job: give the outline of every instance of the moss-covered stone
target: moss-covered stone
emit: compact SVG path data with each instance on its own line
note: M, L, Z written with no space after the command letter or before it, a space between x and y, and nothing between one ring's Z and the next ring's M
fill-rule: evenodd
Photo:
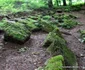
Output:
M64 59L62 55L58 55L58 56L51 57L51 58L47 60L47 63L44 70L66 70L62 68L64 64L63 65Z
M64 22L58 25L60 26L67 29L70 29L76 26L77 24L78 26L78 22L74 21L73 19L69 19L68 21L68 19L64 19Z
M28 19L26 22L26 26L28 29L29 27L31 31L36 31L41 30L41 27L39 23L38 22L38 21L32 19Z
M31 33L24 25L25 24L17 23L13 24L9 23L4 23L4 25L3 29L5 32L5 40L9 41L12 40L16 41L23 42L28 38L29 38Z
M42 31L43 30L47 32L50 32L54 30L54 29L58 27L54 25L48 21L42 19L41 18L40 23L42 27Z
M50 53L56 55L54 54L59 54L63 55L66 63L66 65L72 66L76 66L77 64L77 62L75 54L66 46L66 42L62 36L59 32L56 31L58 30L52 30L54 31L50 32L44 42L44 47L49 47L47 49ZM70 69L73 70L77 70L75 69Z
M54 14L53 17L57 20L58 20L59 23L63 23L66 22L63 20L69 20L70 22L70 19L72 23L72 20L77 18L77 17L72 15L66 14L61 14L57 15L59 14ZM63 24L61 24L61 25L62 25Z
M65 68L63 68L64 64L64 59L62 55L59 55L52 57L47 60L46 62L46 66L42 67L39 67L38 70L65 70Z
M40 30L40 25L39 27L38 21L31 18L28 18L24 20L18 20L19 23L23 23L27 29L31 31L35 31Z
M28 23L26 23L26 26L29 30L34 31L41 29L36 25L33 23L28 21Z
M54 40L55 42L56 36L59 36L61 38L63 38L61 34L61 33L58 28L56 28L51 32L50 32L44 41L44 42L43 46L46 47L48 47Z

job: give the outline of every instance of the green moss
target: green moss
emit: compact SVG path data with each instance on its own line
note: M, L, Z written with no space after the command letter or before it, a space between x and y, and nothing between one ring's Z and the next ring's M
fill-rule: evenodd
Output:
M36 20L39 18L36 16L29 16L29 18Z
M83 43L85 42L85 30L81 30L79 31L80 33L80 37L79 41Z
M63 63L64 59L62 55L57 55L59 56L50 57L52 58L48 59L46 66L44 70L66 70L61 67L63 67Z
M27 29L24 25L25 24L17 23L13 24L9 23L4 23L4 27L3 30L5 31L6 35L6 36L10 36L17 40L22 40L20 41L25 40L29 35L30 37L30 31L28 30Z
M66 65L72 66L76 66L77 64L77 62L75 54L69 49L68 48L66 44L66 42L60 33L59 34L56 30L52 30L54 31L50 32L44 42L44 47L47 47L47 50L53 55L59 54L63 55L65 59ZM72 68L72 70L73 70L73 69Z
M29 29L30 26L30 30L35 31L36 30L40 30L41 29L41 25L39 24L38 20L34 20L30 18L28 18L27 21L26 25Z
M73 15L63 14L62 17L64 19L76 19L77 17Z
M69 19L64 19L64 22L59 24L59 26L64 27L62 28L70 29L76 26L77 25L79 24L75 21L71 19L67 20Z
M18 21L19 23L23 23L27 29L31 31L38 30L40 29L38 22L38 21L31 18L28 18L24 20Z
M56 28L58 27L49 22L45 20L41 19L40 21L41 27L42 25L42 30L43 30L47 32L51 32L52 31Z
M75 23L74 19L78 18L77 17L72 15L66 14L61 14L57 15L59 14L55 14L52 16L56 19L54 20L58 20L59 25L62 25L64 24L65 26L64 22L68 22L66 20L73 22L72 21ZM63 24L61 24L61 23L62 23ZM68 26L68 28L69 28L69 27Z
M38 21L31 18L27 18L27 20L34 23Z
M46 62L46 66L42 67L39 67L38 70L66 70L63 68L64 64L64 59L62 55L58 55L53 57L52 57L47 60Z
M55 63L57 61L64 61L64 59L62 55L59 55L57 56L52 57L46 62L51 63Z
M0 22L0 30L3 30L4 24L3 22Z
M27 22L26 27L32 31L35 30L40 29L33 23L28 21L28 24Z
M52 16L56 19L58 19L59 16L56 14L55 14Z
M48 15L41 17L45 20L50 20L52 17Z
M61 33L58 28L56 28L51 32L49 33L44 41L44 42L43 46L46 47L48 47L50 43L53 43L51 42L55 41L57 36L61 38L63 38L61 34Z

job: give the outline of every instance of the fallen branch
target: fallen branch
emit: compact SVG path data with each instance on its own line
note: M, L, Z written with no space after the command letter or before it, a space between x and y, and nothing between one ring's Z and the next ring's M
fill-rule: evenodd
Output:
M71 33L64 31L59 31L62 33L68 35L73 35Z

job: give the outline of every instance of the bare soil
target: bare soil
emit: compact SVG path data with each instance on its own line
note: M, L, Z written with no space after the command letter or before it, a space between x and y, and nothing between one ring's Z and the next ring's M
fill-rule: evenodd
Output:
M48 33L42 32L36 32L32 34L30 40L28 41L23 45L13 44L14 43L5 42L5 46L4 47L2 51L1 49L2 52L0 54L1 58L0 56L0 70L36 70L39 66L43 66L46 60L51 57L49 53L47 51L46 53L46 48L44 48L42 47L43 43L44 40L47 34ZM26 47L26 50L23 52L22 50L20 53L19 49L22 48L23 48Z

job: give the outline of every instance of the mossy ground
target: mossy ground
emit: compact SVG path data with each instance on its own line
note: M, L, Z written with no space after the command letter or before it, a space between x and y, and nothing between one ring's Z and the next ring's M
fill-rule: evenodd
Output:
M14 39L19 40L21 41L26 39L29 35L30 38L31 31L38 29L38 28L43 30L44 31L48 32L49 33L44 43L44 46L47 47L48 47L48 51L52 53L51 54L57 55L58 54L63 55L64 59L65 59L65 63L68 65L72 66L76 65L76 58L74 54L71 50L67 48L66 43L66 42L62 36L58 28L58 25L64 23L64 24L63 26L67 28L72 28L77 25L77 22L76 22L70 19L74 19L74 17L70 15L55 15L57 16L56 18L52 18L52 14L51 16L47 15L48 16L43 16L38 18L34 18L31 16L30 18L26 18L25 21L22 21L18 22L20 21L13 23L15 24L11 23L4 22L4 27L2 24L1 27L3 26L3 30L5 31L5 37L10 36L8 37L12 36ZM60 62L62 61L51 64L53 69L56 69L54 68L56 64L57 66L58 64L62 66L62 62ZM49 63L46 68L46 70L47 70L48 67L48 70L50 70L49 65L50 67L50 63ZM52 19L57 20L59 21L54 22L54 23L50 21L54 20ZM58 70L57 68L56 70Z

